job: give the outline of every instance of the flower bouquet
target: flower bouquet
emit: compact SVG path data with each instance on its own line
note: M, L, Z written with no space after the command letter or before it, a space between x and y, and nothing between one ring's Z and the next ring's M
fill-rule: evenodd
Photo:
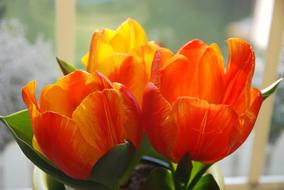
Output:
M213 164L235 151L246 139L252 130L262 103L268 96L274 92L281 79L262 91L251 87L255 64L255 59L252 47L242 39L232 38L227 40L229 52L227 67L225 68L221 52L217 44L208 45L200 40L189 41L175 53L148 40L143 28L134 20L128 19L115 31L107 29L94 32L89 51L82 60L86 70L82 71L58 58L56 58L64 75L56 82L45 87L37 100L35 94L36 82L32 81L22 88L23 100L27 109L0 118L11 132L23 152L36 166L33 186L35 190L42 188L38 186L37 180L43 180L36 173L44 174L44 188L53 190L70 188L78 190L105 190L130 189L128 184L134 172L142 161L152 163L153 166L136 189L145 190L215 190L223 188L215 177L208 170Z

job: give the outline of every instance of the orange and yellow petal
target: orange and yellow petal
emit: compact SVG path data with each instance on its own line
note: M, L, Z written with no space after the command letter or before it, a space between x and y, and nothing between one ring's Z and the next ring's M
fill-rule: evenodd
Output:
M113 73L119 73L120 71L120 67L126 62L133 57L128 54L122 53L114 53L108 57L101 62L96 68L97 70L106 76L110 77ZM112 80L111 78L110 80Z
M31 118L36 117L40 112L40 111L35 95L36 81L32 81L30 82L22 88L22 96L25 104L29 111L30 115Z
M140 24L134 20L132 19L127 19L118 29L117 28L116 35L121 35L123 38L127 40L127 47L126 52L129 52L136 47L139 46L145 45L147 42L147 37L144 30Z
M86 69L88 67L89 57L89 52L88 52L83 56L81 62L82 60L82 63L85 67Z
M173 122L172 118L168 117L171 111L171 106L169 102L164 98L157 87L153 83L149 83L146 87L143 99L142 107L144 127L147 135L151 143L158 152L170 158L171 158L172 152L173 147L176 140L176 127Z
M32 106L33 105L35 105L38 109L38 106L37 101L35 95L36 81L34 80L30 82L22 88L22 93L23 99L25 103L28 108Z
M139 103L141 103L144 89L148 81L147 77L143 63L138 62L135 58L136 57L129 57L129 58L125 60L117 70L113 71L109 76L110 80L112 81L121 83L128 87L133 94L136 98Z
M250 103L248 108L243 113L239 115L240 125L240 127L238 131L238 135L236 135L237 139L236 140L235 147L233 147L233 150L237 149L246 139L249 135L254 125L257 118L258 113L260 109L262 102L262 97L261 92L257 89L253 88L251 89L250 90Z
M155 52L155 53L152 60L150 72L150 81L156 85L158 87L160 87L160 71L170 63L171 59L174 55L169 49L163 48L158 48Z
M112 88L111 83L102 75L98 73L91 74L81 71L77 71L65 76L53 85L48 86L42 91L40 99L40 108L42 112L51 111L59 113L66 116L71 117L73 111L88 94L97 90L101 90L105 88Z
M226 104L232 105L237 112L241 113L249 106L250 100L250 94L251 82L254 71L255 63L255 58L253 50L249 44L242 40L237 38L232 38L227 41L228 45L229 53L229 57L227 69L225 75L225 85L226 87L223 99L223 103ZM237 102L241 101L243 102L241 107Z
M191 41L190 41L181 48L177 53L183 55L188 58L188 59L191 63L193 67L193 69L196 68L200 58L206 49L207 49L208 45L203 42L203 41L196 39Z
M34 133L37 143L44 155L66 174L74 178L79 179L85 179L89 176L94 165L98 159L102 156L103 152L95 148L88 143L81 134L75 122L68 118L57 114L52 112L46 112L32 119L33 125Z
M190 92L189 96L197 97L204 100L209 101L207 102L217 104L222 101L222 97L224 92L224 67L223 58L217 45L213 44L209 46L208 46L204 52L201 56L198 65L198 67L193 77L193 80L191 84L193 87L195 84L199 88L194 91Z
M80 132L86 141L94 147L105 153L106 152L116 145L124 142L125 139L127 139L127 134L124 126L127 125L125 118L122 99L120 95L117 90L113 89L105 89L107 90L93 92L86 97L76 109L73 113L72 118L77 124Z
M131 51L131 55L142 65L143 65L143 69L146 74L148 80L146 81L148 82L150 78L152 63L156 52L159 48L156 44L152 43L148 43L147 45L139 46L135 48Z
M125 125L125 129L127 134L127 139L131 141L135 146L138 149L140 146L142 138L142 113L140 109L139 105L130 91L123 85L119 83L114 83L114 88L118 90L120 92L123 102L122 108L127 125Z
M185 96L189 94L189 91L195 86L190 86L190 84L191 78L193 73L189 73L189 66L187 58L182 55L176 55L171 58L170 62L164 69L160 70L160 88L161 92L166 99L171 103L172 103L180 96Z
M170 59L168 64L161 70L161 75L160 80L161 90L164 96L171 102L175 101L177 97L182 96L189 96L198 98L206 100L211 103L215 103L216 104L221 102L224 89L224 76L223 59L219 49L217 45L213 44L209 46L198 40L194 40L187 44L179 52L181 53L174 56Z
M94 73L97 69L97 68L101 63L102 61L111 55L114 51L112 47L100 32L95 32L92 38L90 48L88 55L88 62L86 70L91 73ZM87 57L83 58L86 59L86 58Z
M176 161L179 160L189 152L191 159L207 163L212 163L222 158L228 154L231 149L231 137L236 134L234 132L238 129L239 123L238 116L229 106L210 104L206 101L190 97L180 97L175 103L170 117L173 117L177 128L177 140L173 152L172 159Z

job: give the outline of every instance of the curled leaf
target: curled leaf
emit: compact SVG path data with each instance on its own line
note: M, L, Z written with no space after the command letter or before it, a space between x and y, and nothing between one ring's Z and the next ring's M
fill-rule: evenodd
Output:
M279 79L267 87L265 89L261 90L261 93L264 101L267 97L268 97L275 92L278 86L283 79L284 78L281 78Z

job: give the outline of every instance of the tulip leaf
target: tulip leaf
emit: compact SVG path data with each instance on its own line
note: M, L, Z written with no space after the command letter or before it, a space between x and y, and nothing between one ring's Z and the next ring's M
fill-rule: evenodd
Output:
M56 56L57 63L58 63L63 74L66 75L76 70L76 69L73 65L69 64L66 62L62 60L57 57Z
M192 167L193 165L190 178L188 185L188 189L187 187L188 190L192 190L193 188L204 174L210 167L212 165L207 165L200 162L192 161Z
M16 133L19 136L27 142L31 143L32 142L33 134L32 129L30 124L30 120L29 113L27 110L23 110L6 116L2 116L0 119L2 119L3 123L7 125L8 124Z
M173 178L172 174L169 170L165 168L157 167L152 170L150 174L147 178L145 182L140 189L141 190L175 190Z
M181 186L186 186L190 178L192 167L192 163L190 159L189 154L186 154L179 162L175 171L174 176L177 183L181 184Z
M121 184L123 176L127 173L133 162L136 162L136 158L137 152L135 149L134 145L129 142L125 142L127 143L120 144L113 148L99 160L97 162L93 169L92 174L90 179L107 186L111 189L117 189Z
M279 79L267 87L265 89L261 90L261 93L264 101L267 97L268 97L275 92L278 86L283 79L284 78L281 78Z
M211 174L206 174L206 175L201 177L198 181L196 185L194 186L193 190L220 190L220 188L214 178ZM187 190L192 190L190 189L189 189Z
M57 168L49 161L32 147L32 138L33 136L29 114L27 110L23 110L6 116L0 116L0 119L10 131L13 135L16 141L23 152L32 162L42 170L52 176L57 180L62 183L66 184L77 189L91 190L95 189L100 190L110 190L105 186L95 182L84 180L77 180L70 177L66 175Z

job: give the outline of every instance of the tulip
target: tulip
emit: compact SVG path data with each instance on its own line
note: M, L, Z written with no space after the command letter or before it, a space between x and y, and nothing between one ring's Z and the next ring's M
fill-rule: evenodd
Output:
M152 61L157 47L153 42L148 42L147 37L142 27L134 20L128 19L115 31L107 29L102 29L104 30L94 32L91 42L89 52L83 57L82 61L85 66L87 71L91 73L98 71L102 73L112 81L121 83L128 87L140 104L141 102L144 88L149 81Z
M169 50L163 49L159 50L156 55L152 67L152 73L151 82L147 85L143 99L142 108L145 125L145 130L150 141L156 150L174 162L180 161L185 155L189 154L191 159L196 161L200 161L207 164L216 162L233 152L243 143L250 133L256 120L262 101L262 96L259 90L251 87L251 82L254 71L255 63L255 58L253 50L250 45L241 39L232 38L227 41L228 45L229 53L227 68L225 69L222 55L220 50L216 44L208 45L199 40L195 40L191 41L185 45L174 55Z
M92 169L98 160L112 148L118 144L123 143L128 139L137 149L140 145L141 139L141 129L140 125L141 113L138 106L130 92L123 85L116 83L112 83L101 74L97 73L91 74L81 71L76 71L65 76L54 84L48 86L41 92L39 104L34 95L36 83L33 81L24 86L22 92L24 101L29 111L34 135L33 140L33 146L67 175L76 179L85 179L90 176Z

